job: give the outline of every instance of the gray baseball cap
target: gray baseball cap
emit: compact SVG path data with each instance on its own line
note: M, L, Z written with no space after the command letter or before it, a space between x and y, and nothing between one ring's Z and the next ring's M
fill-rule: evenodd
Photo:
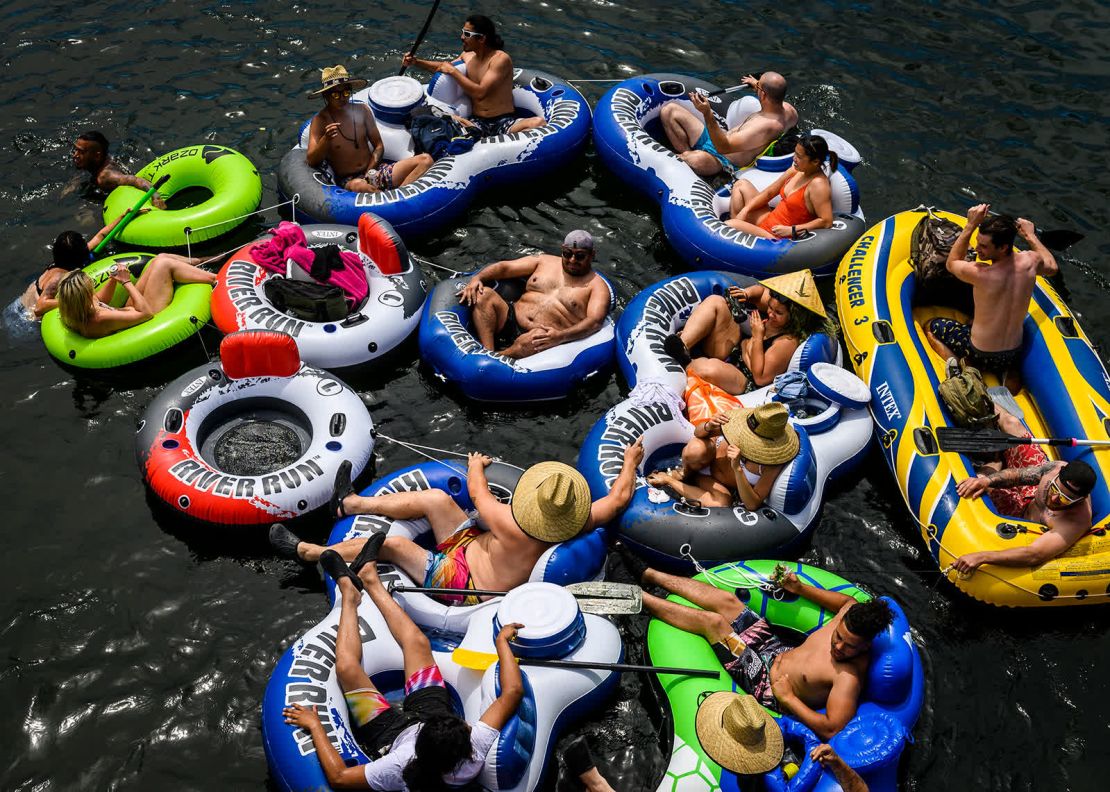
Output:
M580 229L576 229L567 234L563 243L563 247L594 250L594 241L592 236L589 232Z

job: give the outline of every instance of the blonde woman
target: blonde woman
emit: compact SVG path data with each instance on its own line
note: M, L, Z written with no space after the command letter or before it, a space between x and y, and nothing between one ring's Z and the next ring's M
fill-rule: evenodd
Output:
M128 267L118 264L113 268L111 276L99 289L95 289L92 279L82 270L71 272L59 282L57 293L58 306L63 324L71 330L87 338L100 338L145 322L169 305L173 298L174 284L204 283L215 286L217 275L195 266L199 259L189 259L178 255L162 253L157 256L146 266L137 282L132 283ZM122 308L115 308L108 304L118 283L128 292L128 299Z

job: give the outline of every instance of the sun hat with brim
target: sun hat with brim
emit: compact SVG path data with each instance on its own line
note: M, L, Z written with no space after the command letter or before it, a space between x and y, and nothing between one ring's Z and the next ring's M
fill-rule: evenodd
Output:
M337 65L333 67L326 67L321 70L321 88L313 92L309 95L318 95L349 84L355 91L368 85L367 80L351 77L343 65Z
M511 505L513 517L525 533L544 542L557 543L573 538L584 528L589 518L592 502L589 487L583 475L565 463L548 461L536 464L525 471L514 490Z
M728 422L721 429L727 442L737 447L744 458L760 464L777 465L790 461L797 455L800 443L796 430L788 423L789 414L785 406L778 402L772 402L753 408L737 408L730 413Z
M768 772L780 763L784 754L784 742L780 728L752 696L723 691L713 693L704 699L698 707L695 723L697 737L706 754L720 766L738 774L750 775Z
M799 271L788 273L759 281L758 282L770 290L807 309L823 318L827 318L826 312L817 290L813 275L809 269L804 269Z

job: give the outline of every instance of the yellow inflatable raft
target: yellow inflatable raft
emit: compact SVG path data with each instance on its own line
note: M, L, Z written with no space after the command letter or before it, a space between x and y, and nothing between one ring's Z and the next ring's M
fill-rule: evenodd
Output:
M1046 447L1049 458L1081 459L1093 467L1099 480L1091 495L1094 524L1090 533L1060 557L1035 568L1014 568L985 564L965 580L949 570L953 560L969 552L1008 549L1033 543L1045 526L999 514L988 496L970 501L957 496L956 483L974 474L969 458L961 454L939 450L935 429L950 425L951 417L936 393L946 363L928 346L923 327L934 315L961 317L956 312L931 306L913 307L915 280L909 258L911 233L925 212L907 210L872 227L842 259L836 275L836 300L843 333L856 372L872 389L871 409L882 451L933 558L957 587L979 600L1005 606L1055 606L1110 602L1110 538L1105 534L1110 517L1110 451L1068 446L1056 453ZM1015 399L1033 436L1107 439L1110 425L1110 377L1074 315L1048 282L1038 277L1024 325L1022 376L1024 387ZM939 213L963 226L965 218ZM987 386L1000 384L988 375Z

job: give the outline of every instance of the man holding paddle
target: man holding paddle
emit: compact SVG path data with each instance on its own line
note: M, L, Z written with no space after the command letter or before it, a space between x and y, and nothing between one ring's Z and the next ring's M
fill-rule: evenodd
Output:
M760 110L748 116L737 126L726 131L719 126L707 97L695 90L688 95L701 119L676 101L668 102L662 106L660 118L668 139L681 159L699 176L710 177L723 171L729 175L752 163L764 149L797 123L799 114L792 105L784 101L786 93L786 79L776 72L764 72L759 78L749 75L742 82L755 91L760 103Z
M947 268L958 279L972 286L975 311L974 322L969 326L948 318L938 317L927 323L926 335L932 348L944 358L955 357L965 358L968 364L999 376L1013 394L1020 390L1020 371L1022 344L1022 325L1027 314L1037 276L1051 277L1058 271L1056 260L1038 237L1033 223L1027 219L998 215L988 216L990 204L981 204L968 209L966 226L953 245L947 260ZM975 250L977 261L966 260L971 237L977 229L978 234ZM1030 251L1015 250L1013 244L1018 233L1030 245Z
M127 173L109 154L109 142L100 131L90 130L80 135L73 144L72 159L75 168L89 173L97 189L106 194L121 185L132 186L145 191L151 189L151 183L145 179ZM158 209L167 209L164 200L155 192L151 200L152 205Z
M557 462L543 462L526 469L515 488L511 504L502 503L490 492L485 469L493 460L480 452L468 455L467 488L476 511L468 514L444 490L432 489L364 497L356 494L350 482L351 463L345 461L338 470L331 503L335 518L356 514L375 514L399 520L428 519L437 546L433 552L404 537L392 536L384 541L380 557L400 567L407 576L426 587L475 590L476 594L431 594L448 605L473 605L483 597L477 591L506 591L526 582L540 556L551 546L611 521L627 506L633 494L637 469L645 454L640 440L626 449L622 469L608 494L592 503L587 480L571 466ZM327 548L300 540L279 523L271 527L270 542L281 555L314 564L327 549L336 550L344 560L354 559L370 539L352 538Z

